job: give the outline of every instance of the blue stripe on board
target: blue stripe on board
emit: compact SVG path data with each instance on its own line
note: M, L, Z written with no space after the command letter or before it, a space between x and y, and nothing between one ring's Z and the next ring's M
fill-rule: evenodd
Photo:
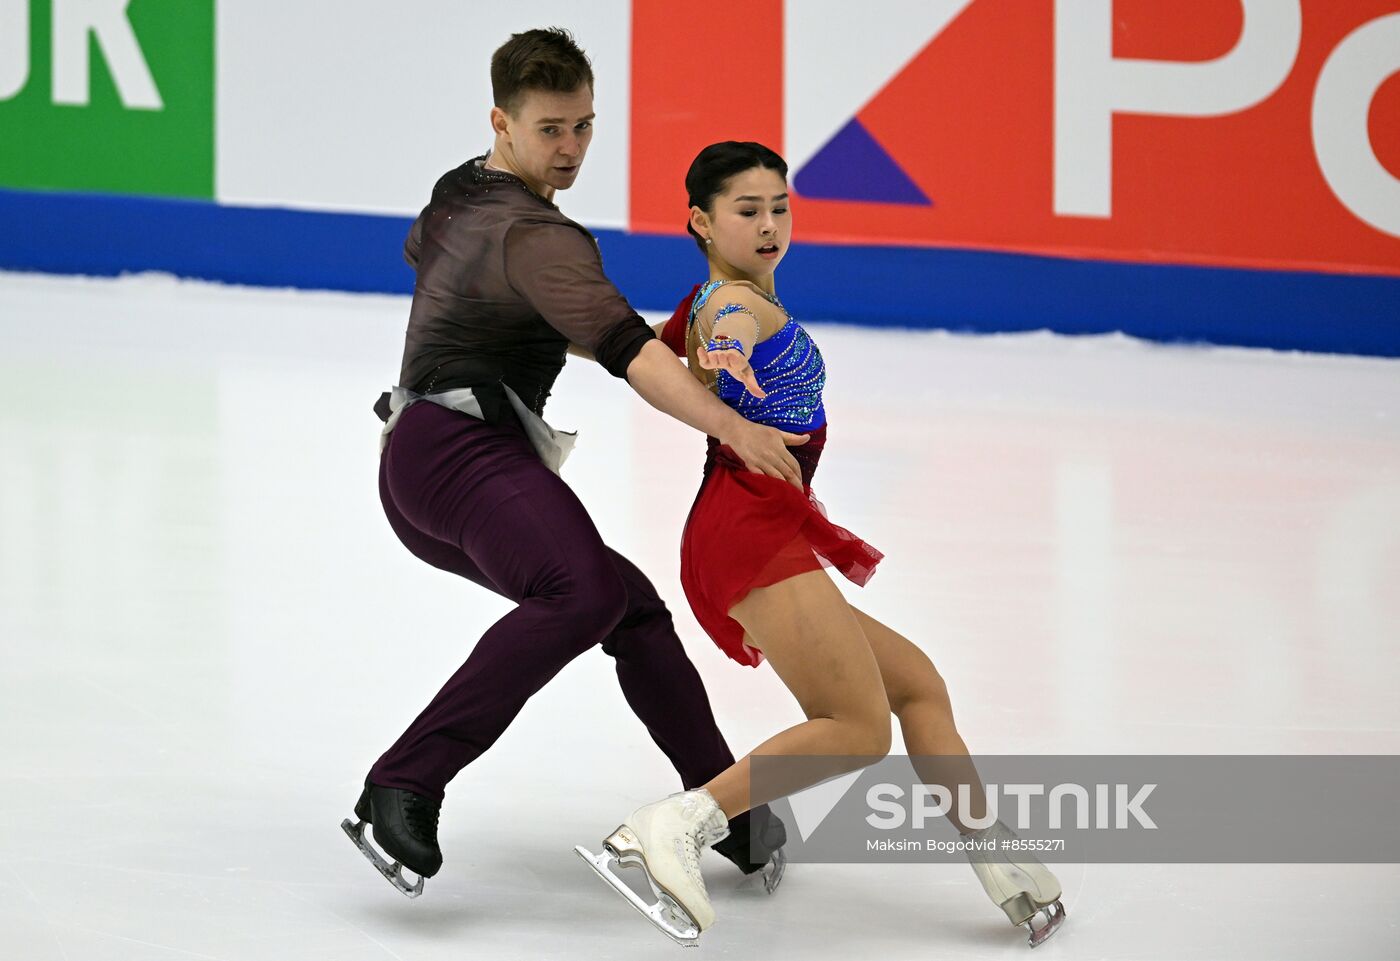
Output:
M402 259L402 243L410 222L406 218L218 205L214 202L91 194L0 191L0 268L112 276L126 272L160 271L188 277L243 284L375 292L412 292L413 274Z
M781 287L785 303L799 316L870 325L994 332L1046 329L1066 333L1122 332L1158 341L1191 341L1287 349L1400 356L1400 278L1119 263L976 251L798 244L783 262ZM403 217L227 206L200 201L0 190L0 269L103 275L153 270L230 283L402 294L412 290L412 275L400 253L410 219ZM669 310L701 275L703 260L690 239L600 230L597 234L609 275L640 309Z

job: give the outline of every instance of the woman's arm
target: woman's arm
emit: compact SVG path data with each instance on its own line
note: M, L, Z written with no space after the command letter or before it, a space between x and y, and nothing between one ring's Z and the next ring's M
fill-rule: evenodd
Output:
M767 396L758 383L749 361L756 344L775 333L786 320L781 311L756 288L746 282L734 282L719 288L696 317L692 338L696 338L695 355L699 367L706 370L725 370L742 383L751 395L760 398ZM718 349L710 350L712 344Z

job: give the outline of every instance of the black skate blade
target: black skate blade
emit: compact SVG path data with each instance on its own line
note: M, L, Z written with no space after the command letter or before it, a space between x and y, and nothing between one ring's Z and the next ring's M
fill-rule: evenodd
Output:
M344 819L341 825L342 829L361 852L375 867L383 877L401 893L411 899L419 897L424 890L424 878L419 876L415 885L410 886L403 875L403 865L396 861L391 864L365 839L364 832L367 825L366 821L353 822L349 819Z
M1058 900L1040 909L1045 916L1046 922L1036 929L1031 920L1026 922L1031 931L1029 938L1029 947L1035 948L1051 937L1061 926L1067 914L1061 902Z

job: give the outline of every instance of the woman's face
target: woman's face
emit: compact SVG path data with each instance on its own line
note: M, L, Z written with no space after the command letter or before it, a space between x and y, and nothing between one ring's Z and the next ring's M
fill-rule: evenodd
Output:
M777 171L760 167L755 167L731 177L720 195L714 199L707 231L702 223L696 225L701 233L713 240L708 252L747 276L762 276L773 272L787 251L792 236L787 183Z

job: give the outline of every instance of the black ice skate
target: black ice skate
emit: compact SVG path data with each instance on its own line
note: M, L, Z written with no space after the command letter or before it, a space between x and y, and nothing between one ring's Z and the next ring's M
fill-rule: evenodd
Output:
M440 804L410 791L378 786L367 781L354 810L357 823L345 818L341 827L364 855L393 886L410 899L422 894L425 879L437 874L443 859L436 839ZM392 863L366 840L364 833L367 824L373 824L372 837ZM410 886L403 875L403 867L418 875L416 884Z
M782 849L786 841L785 825L766 804L730 821L730 835L712 846L713 850L727 858L748 876L761 871L765 890L770 894L774 893L782 879L786 864L786 856Z

